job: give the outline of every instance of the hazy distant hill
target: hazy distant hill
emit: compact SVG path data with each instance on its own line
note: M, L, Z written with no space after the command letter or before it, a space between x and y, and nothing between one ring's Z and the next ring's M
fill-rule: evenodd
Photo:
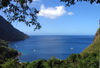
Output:
M8 41L14 41L23 40L27 38L29 37L25 34L16 29L9 23L7 23L7 22L1 15L0 18L0 39L2 39Z

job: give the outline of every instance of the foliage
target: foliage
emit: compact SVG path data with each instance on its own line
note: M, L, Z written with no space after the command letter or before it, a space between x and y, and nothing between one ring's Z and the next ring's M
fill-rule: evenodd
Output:
M82 52L81 55L84 55L84 53L88 53L91 54L91 53L95 55L98 55L99 57L100 49L100 28L99 28L95 36L94 41L91 45Z
M46 60L36 60L32 62L28 62L24 63L20 62L16 59L14 58L18 55L17 51L14 50L10 48L4 46L0 46L0 60L1 68L99 68L99 58L100 60L99 56L100 57L99 53L100 49L100 29L99 29L96 34L97 34L95 37L94 42L80 54L72 54L67 58L65 60L61 60L54 57L50 58L52 59ZM4 43L4 42L5 41L1 42Z
M26 23L27 26L35 25L35 29L34 30L42 28L41 27L41 26L39 22L37 22L37 14L39 11L35 8L31 6L32 7L28 6L35 0L0 0L0 9L3 9L3 11L5 14L6 16L7 14L7 19L10 23L13 22L17 21L18 22L22 22ZM84 1L89 2L92 4L92 3L96 3L99 4L100 2L100 0L60 0L61 2L65 2L66 4L66 6L74 5L76 2L80 2Z
M0 46L4 46L8 47L8 43L4 40L0 40Z
M21 64L18 63L16 59L10 59L6 62L4 63L6 64L2 64L2 68L19 68L19 65Z
M89 53L87 57L82 56L77 54L73 54L71 55L65 60L60 60L55 58L51 58L51 59L47 61L48 60L38 60L28 63L30 62L24 63L19 63L18 60L14 59L16 60L13 59L9 61L9 60L3 64L2 63L2 68L99 68L99 62L98 58L100 57L96 56L95 56L91 54L91 56Z
M94 40L93 44L92 44L87 48L80 54L74 54L70 55L67 59L63 60L57 59L54 57L50 58L52 59L46 60L38 60L28 63L30 62L25 63L21 63L16 59L15 59L17 55L18 57L18 52L15 50L11 48L8 48L8 43L3 40L0 40L0 67L3 68L99 68L99 60L100 44L100 35L99 33L96 34L99 34L96 38L96 40ZM0 3L0 9L2 9L7 16L7 20L11 23L12 22L18 21L19 22L24 22L29 26L34 25L36 26L35 29L39 29L41 28L40 23L37 22L37 17L36 15L39 11L37 9L30 7L29 8L29 4L33 2L33 0L0 0L1 2L0 1L1 5ZM77 2L83 1L90 2L91 4L95 2L98 4L100 3L100 0L76 0L78 1L74 0L61 0L62 2L66 2L66 6L74 5ZM100 32L100 29L97 31Z
M100 4L100 0L60 0L61 2L65 2L66 4L66 6L70 6L75 4L77 2L81 2L85 1L86 2L90 2L91 4L96 3L96 4Z
M8 47L1 46L0 49L0 60L1 68L99 68L99 58L100 60L99 56L100 57L99 53L100 47L100 29L99 29L96 34L97 34L95 37L94 42L80 54L71 54L69 57L64 60L56 59L58 58L52 57L51 59L47 60L36 60L32 62L28 62L24 63L20 62L16 59L15 58L17 54L17 52L15 50L7 48Z
M11 48L8 48L8 43L3 40L1 40L0 43L0 67L1 65L1 64L8 60L8 59L17 57L18 56L18 52L15 50Z
M32 7L28 6L34 1L32 0L0 0L1 2L0 9L2 9L5 14L6 16L7 14L7 20L11 23L12 22L16 22L14 21L19 22L25 22L27 26L35 25L35 27L36 25L35 30L37 29L40 29L41 27L39 22L37 22L37 14L39 11L35 8L31 6Z

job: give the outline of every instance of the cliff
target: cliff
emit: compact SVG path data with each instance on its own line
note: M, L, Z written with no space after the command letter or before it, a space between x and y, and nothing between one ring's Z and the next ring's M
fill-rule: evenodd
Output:
M99 55L100 49L100 28L99 28L96 33L94 39L93 43L88 47L81 53L82 55L86 53L90 54L94 53L98 55Z
M99 28L96 33L96 35L95 33L94 43L99 36L100 38L100 28Z
M2 39L8 41L16 41L23 40L29 37L27 36L29 35L27 35L22 32L21 32L13 27L10 23L8 23L1 15L0 17L0 39Z

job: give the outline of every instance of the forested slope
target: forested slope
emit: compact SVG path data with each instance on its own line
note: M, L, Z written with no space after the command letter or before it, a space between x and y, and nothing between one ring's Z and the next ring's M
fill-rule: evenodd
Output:
M23 40L29 37L28 36L28 35L25 34L16 29L9 23L1 16L0 17L0 39L8 41L16 41Z

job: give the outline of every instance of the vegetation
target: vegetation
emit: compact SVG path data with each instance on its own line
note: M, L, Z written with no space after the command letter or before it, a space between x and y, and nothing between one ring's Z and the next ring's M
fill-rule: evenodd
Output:
M17 57L18 56L18 52L17 51L13 49L8 47L8 43L3 40L0 40L0 67L1 65L2 64L8 60L9 59L13 58L13 59Z
M78 54L74 54L70 55L66 60L63 60L57 59L53 57L49 60L48 61L46 60L38 60L28 63L30 62L24 63L19 63L18 60L14 59L9 60L3 64L2 63L2 68L99 68L99 63L98 56L96 56L93 54L89 55L91 54L84 56L82 56Z
M99 35L100 30L100 28L97 32L93 43L80 54L72 54L67 58L64 60L57 59L54 57L50 58L52 59L46 60L38 60L31 62L23 63L18 61L18 59L13 59L11 58L5 62L1 64L1 68L99 68L99 56L100 42L99 43L100 39L100 33ZM1 62L1 58L0 60Z
M35 25L35 29L34 30L42 28L41 27L40 23L37 21L37 13L39 13L39 11L35 8L32 6L30 7L29 5L33 2L35 1L33 0L0 0L0 10L1 8L7 17L7 19L9 23L17 21L18 22L25 22L27 26ZM84 1L89 2L92 4L93 3L100 4L100 0L60 0L61 2L65 2L66 4L66 6L74 5L76 2L80 2Z
M0 64L1 68L99 68L99 61L100 57L99 59L100 45L100 30L99 28L95 36L94 42L80 54L72 54L67 58L64 60L57 59L54 57L50 58L52 59L46 60L38 60L31 62L24 63L20 62L19 62L17 58L14 58L18 55L17 51L14 50L10 48L8 48L7 43L3 40L0 41L1 46L0 47Z
M100 4L100 0L60 0L61 2L65 2L66 4L66 6L70 6L75 4L77 2L84 2L82 1L86 2L90 2L91 4L96 3L96 4Z
M80 54L74 54L70 55L67 59L63 60L57 59L54 57L50 58L52 59L46 60L38 60L31 62L24 63L20 62L15 58L18 56L18 52L15 50L11 48L9 48L7 42L3 41L5 40L0 40L0 68L99 68L99 61L100 45L100 29L99 29L96 34L94 42ZM36 15L38 12L39 11L34 8L29 7L28 2L29 4L33 2L33 0L0 0L0 9L3 9L4 12L7 16L7 20L10 22L17 21L21 22L25 22L28 26L34 25L36 26L35 29L40 29L41 27L39 23L37 21L37 17ZM77 0L78 1L74 0L61 0L62 2L66 2L66 4L67 6L74 5L76 1L77 2L82 1L86 1L88 2L89 1L91 4L95 2L98 3L96 4L100 3L100 0ZM26 17L29 17L30 19L31 20L27 20ZM31 10L34 9L34 11Z
M36 15L39 11L35 8L32 6L30 7L29 5L35 0L0 0L0 9L2 9L2 10L5 14L9 23L17 21L18 22L25 22L27 26L35 25L35 30L38 29L42 28L41 27L39 22L37 22L37 15Z
M89 47L84 50L81 54L84 55L84 53L86 53L93 54L93 53L99 56L100 50L100 28L99 28L95 36L94 41Z

